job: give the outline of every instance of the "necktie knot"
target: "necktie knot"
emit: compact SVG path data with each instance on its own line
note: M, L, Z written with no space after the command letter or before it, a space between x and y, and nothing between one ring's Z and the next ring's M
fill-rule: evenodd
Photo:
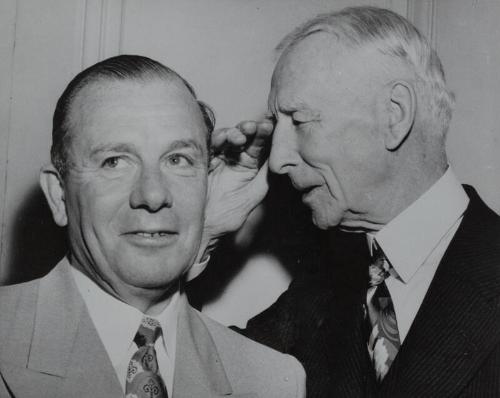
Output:
M161 325L156 319L148 317L143 317L141 323L134 339L134 343L135 342L139 348L146 345L154 345L156 339L160 336L161 332Z
M372 287L376 286L382 283L390 274L390 267L388 263L382 250L378 246L374 240L373 244L372 251L371 263L369 267L369 286Z
M160 323L155 319L148 317L143 317L139 328L133 341L137 344L138 349L131 359L128 366L126 382L126 397L143 398L168 398L168 393L164 382L159 372L157 354L154 345L156 340L162 332Z

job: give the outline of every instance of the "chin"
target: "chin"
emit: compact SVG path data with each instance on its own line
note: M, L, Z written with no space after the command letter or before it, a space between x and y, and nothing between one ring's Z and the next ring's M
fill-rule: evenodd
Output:
M314 225L320 229L325 230L338 226L342 220L345 213L344 208L337 201L329 200L323 200L314 202L309 205L312 213L312 221Z
M173 267L163 261L161 262L151 262L147 260L140 262L140 267L128 267L123 270L123 279L129 284L138 288L153 289L167 289L171 284L176 282L183 273L185 267Z
M318 214L315 212L313 212L312 217L312 221L314 225L318 228L322 230L326 230L337 226L340 222L340 218L337 220L336 218L330 217L324 214Z
M151 275L153 276L147 277L129 279L128 284L137 288L143 289L160 290L168 290L170 286L178 282L180 276L174 275L169 276L165 277L159 277L155 275Z

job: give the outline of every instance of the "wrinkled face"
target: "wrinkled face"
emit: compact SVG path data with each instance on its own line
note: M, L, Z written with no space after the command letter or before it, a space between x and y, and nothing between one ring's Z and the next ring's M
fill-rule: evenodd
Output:
M382 105L377 96L377 83L367 76L370 72L370 50L348 50L336 42L332 36L325 33L315 33L301 41L282 55L274 71L269 99L269 107L276 119L269 165L272 171L289 176L295 188L303 192L303 202L312 209L313 222L319 227L325 229L339 224L348 229L361 229L378 220L371 213L377 199L380 184L387 176L387 160L381 131L384 122Z
M64 182L65 201L72 258L102 286L118 294L136 289L160 289L174 282L192 263L197 252L202 232L207 185L207 158L206 129L196 102L180 82L158 79L147 82L131 81L110 81L90 84L77 95L71 109L71 139L69 172Z

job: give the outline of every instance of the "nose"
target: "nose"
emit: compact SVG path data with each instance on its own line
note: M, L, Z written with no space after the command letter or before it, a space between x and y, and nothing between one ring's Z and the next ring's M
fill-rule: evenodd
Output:
M166 177L158 170L144 169L135 183L130 196L130 206L134 209L144 209L152 213L157 212L163 208L167 208L171 207L173 203L173 199Z
M269 167L272 172L279 174L285 174L289 172L289 170L298 164L299 156L297 151L296 142L292 129L285 125L284 122L278 122L275 127L273 134L272 143L269 159Z

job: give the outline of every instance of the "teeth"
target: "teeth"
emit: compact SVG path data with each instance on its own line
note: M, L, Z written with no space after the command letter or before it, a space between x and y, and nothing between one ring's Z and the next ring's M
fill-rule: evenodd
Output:
M143 232L137 232L137 235L150 238L157 237L162 237L167 235L167 233L165 232L157 232L153 233Z

